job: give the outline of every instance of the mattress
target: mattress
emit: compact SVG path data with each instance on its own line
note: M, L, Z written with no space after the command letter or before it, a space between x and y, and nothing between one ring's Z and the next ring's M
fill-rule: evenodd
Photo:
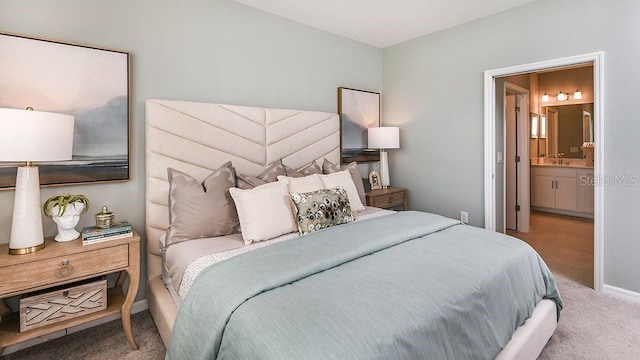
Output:
M298 233L291 233L269 240L245 245L240 232L228 235L212 238L197 239L173 244L164 251L163 258L163 281L169 290L178 306L188 292L200 272L208 266L248 252L299 237ZM355 222L374 218L394 213L393 211L372 207L366 207L364 211L356 215Z

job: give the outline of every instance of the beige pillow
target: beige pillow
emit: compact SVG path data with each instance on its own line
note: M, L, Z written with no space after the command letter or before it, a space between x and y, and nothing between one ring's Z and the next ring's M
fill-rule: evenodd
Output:
M308 176L295 178L297 177L278 176L278 181L285 183L288 187L288 192L293 192L304 193L324 189L324 184L320 179L318 175L310 175Z
M295 170L285 165L285 170L286 176L291 177L297 178L315 174L322 174L322 168L318 165L316 161L313 162L305 166L301 169Z
M323 183L325 189L329 189L338 187L342 187L346 191L351 205L351 209L353 213L356 213L365 210L365 206L360 199L355 185L349 172L345 170L326 175L318 175Z
M285 168L281 160L276 161L269 165L265 171L256 177L240 174L237 175L236 184L238 188L243 189L251 189L258 186L268 183L277 181L277 177L280 175L285 175Z
M235 173L231 162L227 162L208 176L201 182L187 174L172 168L167 168L169 184L169 205L170 225L168 229L165 244L165 248L174 243L192 239L220 236L230 234L237 231L239 223L234 203L229 194L229 189L235 185Z
M357 163L355 161L350 163L346 166L344 170L347 170L351 176L354 183L358 192L358 196L363 204L366 204L366 198L364 186L358 167ZM322 169L323 174L329 174L337 172L342 171L339 165L335 165L329 161L325 158L323 162Z
M231 187L230 192L236 206L241 228L243 239L246 245L256 242L271 239L281 235L297 231L297 227L292 210L290 196L288 190L287 185L282 182L277 181L246 190Z

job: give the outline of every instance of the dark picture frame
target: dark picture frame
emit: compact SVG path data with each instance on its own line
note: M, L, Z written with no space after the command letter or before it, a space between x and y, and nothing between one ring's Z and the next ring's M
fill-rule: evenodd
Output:
M362 162L370 162L379 161L379 149L369 149L367 145L367 132L368 128L380 126L380 93L343 87L338 87L338 112L340 116L341 124L341 164L349 163L353 161Z
M129 56L128 52L67 43L58 41L0 32L0 108L24 109L30 107L36 110L67 114L75 116L73 156L71 161L38 164L41 186L90 183L113 181L126 181L130 179L130 144L129 129L130 123ZM18 163L0 163L0 190L14 188Z

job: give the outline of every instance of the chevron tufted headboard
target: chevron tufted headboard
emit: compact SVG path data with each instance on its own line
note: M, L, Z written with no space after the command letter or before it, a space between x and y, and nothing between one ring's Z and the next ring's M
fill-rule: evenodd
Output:
M167 167L172 167L201 179L226 162L231 160L237 172L255 176L262 172L268 164L281 158L288 167L298 169L315 160L322 164L323 157L337 164L340 160L340 122L337 114L311 111L261 108L255 107L166 100L147 100L145 113L146 123L146 222L147 244L147 271L149 279L160 276L162 269L162 261L159 251L160 246L159 239L169 225Z

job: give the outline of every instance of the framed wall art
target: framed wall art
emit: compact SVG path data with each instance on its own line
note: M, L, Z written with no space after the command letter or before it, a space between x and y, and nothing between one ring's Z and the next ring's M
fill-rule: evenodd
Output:
M379 161L379 149L368 149L367 142L367 128L380 127L380 93L353 89L342 87L338 87L338 111L341 121L341 163L349 163L353 161L366 162Z
M12 34L0 33L0 108L32 109L73 115L75 119L73 151L73 158L69 161L39 164L41 185L54 185L129 180L129 56L127 52L64 43ZM16 168L19 164L2 163L0 167L0 189L15 187Z

